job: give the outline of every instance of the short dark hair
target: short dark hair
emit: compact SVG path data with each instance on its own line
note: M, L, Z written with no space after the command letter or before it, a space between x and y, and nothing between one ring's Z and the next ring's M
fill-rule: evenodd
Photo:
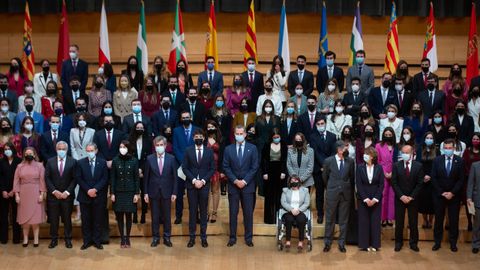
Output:
M6 75L2 73L0 73L0 80L4 79L8 79Z
M431 63L429 58L425 58L427 57L423 58L422 57L421 62L425 62L425 61L429 63L430 64Z
M387 75L393 76L392 75L392 73L390 72L384 72L381 77L382 78Z
M305 55L298 55L297 57L297 61L299 59L303 59L304 61L308 61L307 60Z
M80 77L77 75L72 75L71 77L70 75L69 82L71 82L75 80L80 82Z
M204 130L199 128L197 129L193 132L193 136L198 135L203 135L201 136L205 137L205 132L203 131Z
M213 59L215 62L215 57L210 55L211 56L207 56L205 62L206 62L211 59Z
M317 101L317 97L316 96L311 94L311 95L308 96L307 99L315 99L313 100Z
M27 96L24 98L24 102L29 99L31 99L35 104L35 101L33 97L31 96Z
M450 138L446 139L443 143L443 145L450 144L454 145L455 147L456 141L454 139Z
M247 58L246 62L251 61L257 62L255 61L257 60L253 57L248 57L250 58Z
M350 80L352 81L350 82L357 81L361 84L361 78L359 77L354 77Z
M357 56L359 54L363 54L365 58L366 56L366 52L363 50L359 50L355 52L355 56Z
M78 50L79 50L79 46L76 44L70 44L69 48L70 47L74 47Z
M336 54L332 51L328 51L325 53L325 57L330 56L334 55L333 56L333 58L336 59Z

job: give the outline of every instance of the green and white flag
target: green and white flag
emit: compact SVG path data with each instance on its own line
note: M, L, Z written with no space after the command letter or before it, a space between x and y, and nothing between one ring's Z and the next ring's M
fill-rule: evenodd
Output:
M147 48L146 29L144 3L142 0L141 2L140 19L139 24L137 40L136 56L137 58L139 69L140 67L144 74L148 74L148 52ZM138 92L142 89L137 89Z

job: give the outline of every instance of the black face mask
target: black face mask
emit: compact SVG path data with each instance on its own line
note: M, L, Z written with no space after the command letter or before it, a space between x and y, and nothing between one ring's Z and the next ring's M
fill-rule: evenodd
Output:
M52 96L56 94L56 90L54 89L47 89L46 93L47 95L48 96Z
M242 85L242 81L238 80L235 80L234 82L234 86L238 86L237 87Z
M242 104L240 107L240 111L243 112L247 112L248 110L248 105L246 104Z
M86 112L87 110L88 109L84 106L80 106L76 107L77 112L80 112L78 113L82 112Z
M26 155L25 158L27 161L33 161L34 160L34 156L32 155Z
M421 111L419 110L412 110L413 115L417 117L419 117L421 115Z
M178 85L176 84L171 84L170 83L169 88L171 91L175 91L177 89Z
M184 67L177 67L177 73L182 73L186 70L185 69Z
M341 135L343 136L342 137L345 139L351 139L351 134L349 133L345 133Z
M164 136L167 138L171 138L172 134L173 133L164 133Z
M382 84L383 88L389 88L391 84L391 81L387 80L388 81L383 81Z
M370 113L368 112L360 112L360 116L364 119L365 119L370 117Z
M79 85L75 84L73 85L71 85L70 88L75 92L77 92L79 89Z
M453 91L453 92L456 96L460 96L462 93L462 89L460 88L455 88Z
M461 75L461 71L459 70L452 70L452 75L455 76L460 76Z
M137 68L137 64L128 64L129 69L131 70L135 70Z
M447 135L448 138L452 139L456 139L456 132L448 132Z
M114 125L112 122L109 122L105 123L105 129L109 131L111 131L113 129Z
M138 136L142 136L144 134L144 130L135 130L136 135Z
M170 103L168 102L164 102L162 103L162 107L164 110L168 110L170 107Z
M291 188L296 188L300 186L301 185L300 182L291 182L290 185Z
M299 70L303 70L305 66L304 64L297 64L297 66Z
M203 144L203 139L195 139L194 141L195 145L200 146Z
M383 137L383 141L388 144L393 144L394 142L394 138L392 137Z
M204 95L208 95L210 93L210 89L208 88L202 88L200 91L201 94Z
M33 105L29 104L24 106L26 107L25 108L27 112L31 113L33 110Z
M476 98L480 96L480 91L476 90L475 90L471 92L471 95Z
M96 88L98 89L103 87L103 83L100 82L96 82L95 85Z
M11 65L10 70L14 72L15 72L19 70L19 66L15 65Z
M152 92L154 88L153 85L148 85L147 84L146 89L148 92Z
M457 114L462 115L465 113L465 108L457 108L456 110Z
M427 85L427 89L431 91L433 91L435 89L435 85L431 83L428 83Z
M8 89L8 84L0 84L0 90L4 91Z
M398 73L404 76L406 76L408 73L408 69L399 69L399 72Z
M50 67L48 66L44 66L46 67L42 67L43 72L45 73L49 73L49 71Z
M189 96L190 103L191 101L192 103L196 101L197 100L197 96Z
M365 136L366 137L373 137L374 133L373 131L366 131L364 132Z
M303 147L303 141L295 141L295 145L298 149L299 148Z
M423 67L421 68L423 72L424 73L428 73L429 71L429 67Z
M184 127L188 127L190 125L191 121L190 119L184 119L180 122L182 123Z
M3 133L9 133L11 129L10 127L2 127L1 129Z
M270 87L265 87L265 92L270 93L271 93L273 89Z
M162 64L155 64L155 69L156 67L157 72L160 72L162 67Z
M311 112L315 111L316 107L316 105L312 104L308 104L310 105L307 105L308 110Z
M207 133L210 134L216 134L216 129L207 129Z

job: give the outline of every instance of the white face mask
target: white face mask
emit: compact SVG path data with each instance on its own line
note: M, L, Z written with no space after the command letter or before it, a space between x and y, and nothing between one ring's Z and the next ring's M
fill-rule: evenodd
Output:
M70 52L69 54L70 58L75 60L77 57L77 53L73 52Z
M327 87L330 92L334 91L336 88L336 86L332 84L329 84Z
M273 109L271 108L273 107L265 107L265 112L267 113L271 113Z
M408 142L411 138L411 135L409 134L403 134L403 136L404 140Z
M353 92L356 93L358 93L360 89L359 85L355 85L357 84L353 85L352 84L352 88L351 86Z
M81 120L79 121L78 122L79 127L83 127L82 128L86 126L87 123L85 122L87 121Z
M105 74L104 73L104 68L100 67L98 70L98 74L101 75Z
M295 92L297 96L301 96L303 93L303 89L295 89Z
M370 155L366 154L363 155L363 160L367 163L369 163L371 158Z
M33 130L33 125L31 124L26 124L25 127L26 130L31 131Z
M126 155L128 153L128 149L123 147L119 149L120 154L122 155Z
M396 113L394 112L389 112L388 111L387 116L389 119L393 119L396 115Z
M341 113L344 111L344 108L340 106L336 106L335 109L336 112L340 114Z
M401 85L397 85L396 83L395 87L396 91L400 91L399 92L403 90L403 86Z

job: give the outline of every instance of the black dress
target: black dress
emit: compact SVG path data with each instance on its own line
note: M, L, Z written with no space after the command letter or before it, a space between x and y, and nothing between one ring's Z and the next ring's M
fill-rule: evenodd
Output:
M436 213L434 213L433 192L434 192L432 184L430 180L429 182L423 183L422 188L418 196L418 212L422 214L427 214L432 215ZM419 146L416 153L417 161L422 162L423 168L425 175L430 175L431 173L434 158L438 155L438 153L433 157L430 158L426 157L422 157L422 148L423 147Z
M281 200L282 190L286 185L286 178L287 171L286 167L287 151L287 146L282 144L279 151L274 151L268 143L263 149L261 166L262 170L262 177L264 184L264 222L267 224L276 224L276 213L281 207ZM263 179L264 174L268 174L268 180ZM285 178L281 180L281 173L285 174Z
M276 128L280 129L281 122L279 117L273 114L268 122L264 121L259 117L257 117L255 125L256 139L256 144L259 157L259 160L262 160L262 153L265 146L272 136L273 129ZM260 196L264 196L264 185L261 174L259 169L257 173L256 181L258 188L258 193Z
M139 183L138 160L134 157L125 158L117 156L113 159L111 173L110 172L111 186L111 194L115 194L115 201L112 208L116 212L136 212L136 204L133 203L134 194L139 194Z
M20 243L21 237L21 228L17 221L17 206L14 196L7 199L3 198L3 191L8 192L12 191L15 171L18 165L22 160L15 156L11 164L8 162L7 158L0 159L0 243L7 243L8 241L9 216L10 208L12 212L10 221L14 224L12 225L13 231L13 243Z

